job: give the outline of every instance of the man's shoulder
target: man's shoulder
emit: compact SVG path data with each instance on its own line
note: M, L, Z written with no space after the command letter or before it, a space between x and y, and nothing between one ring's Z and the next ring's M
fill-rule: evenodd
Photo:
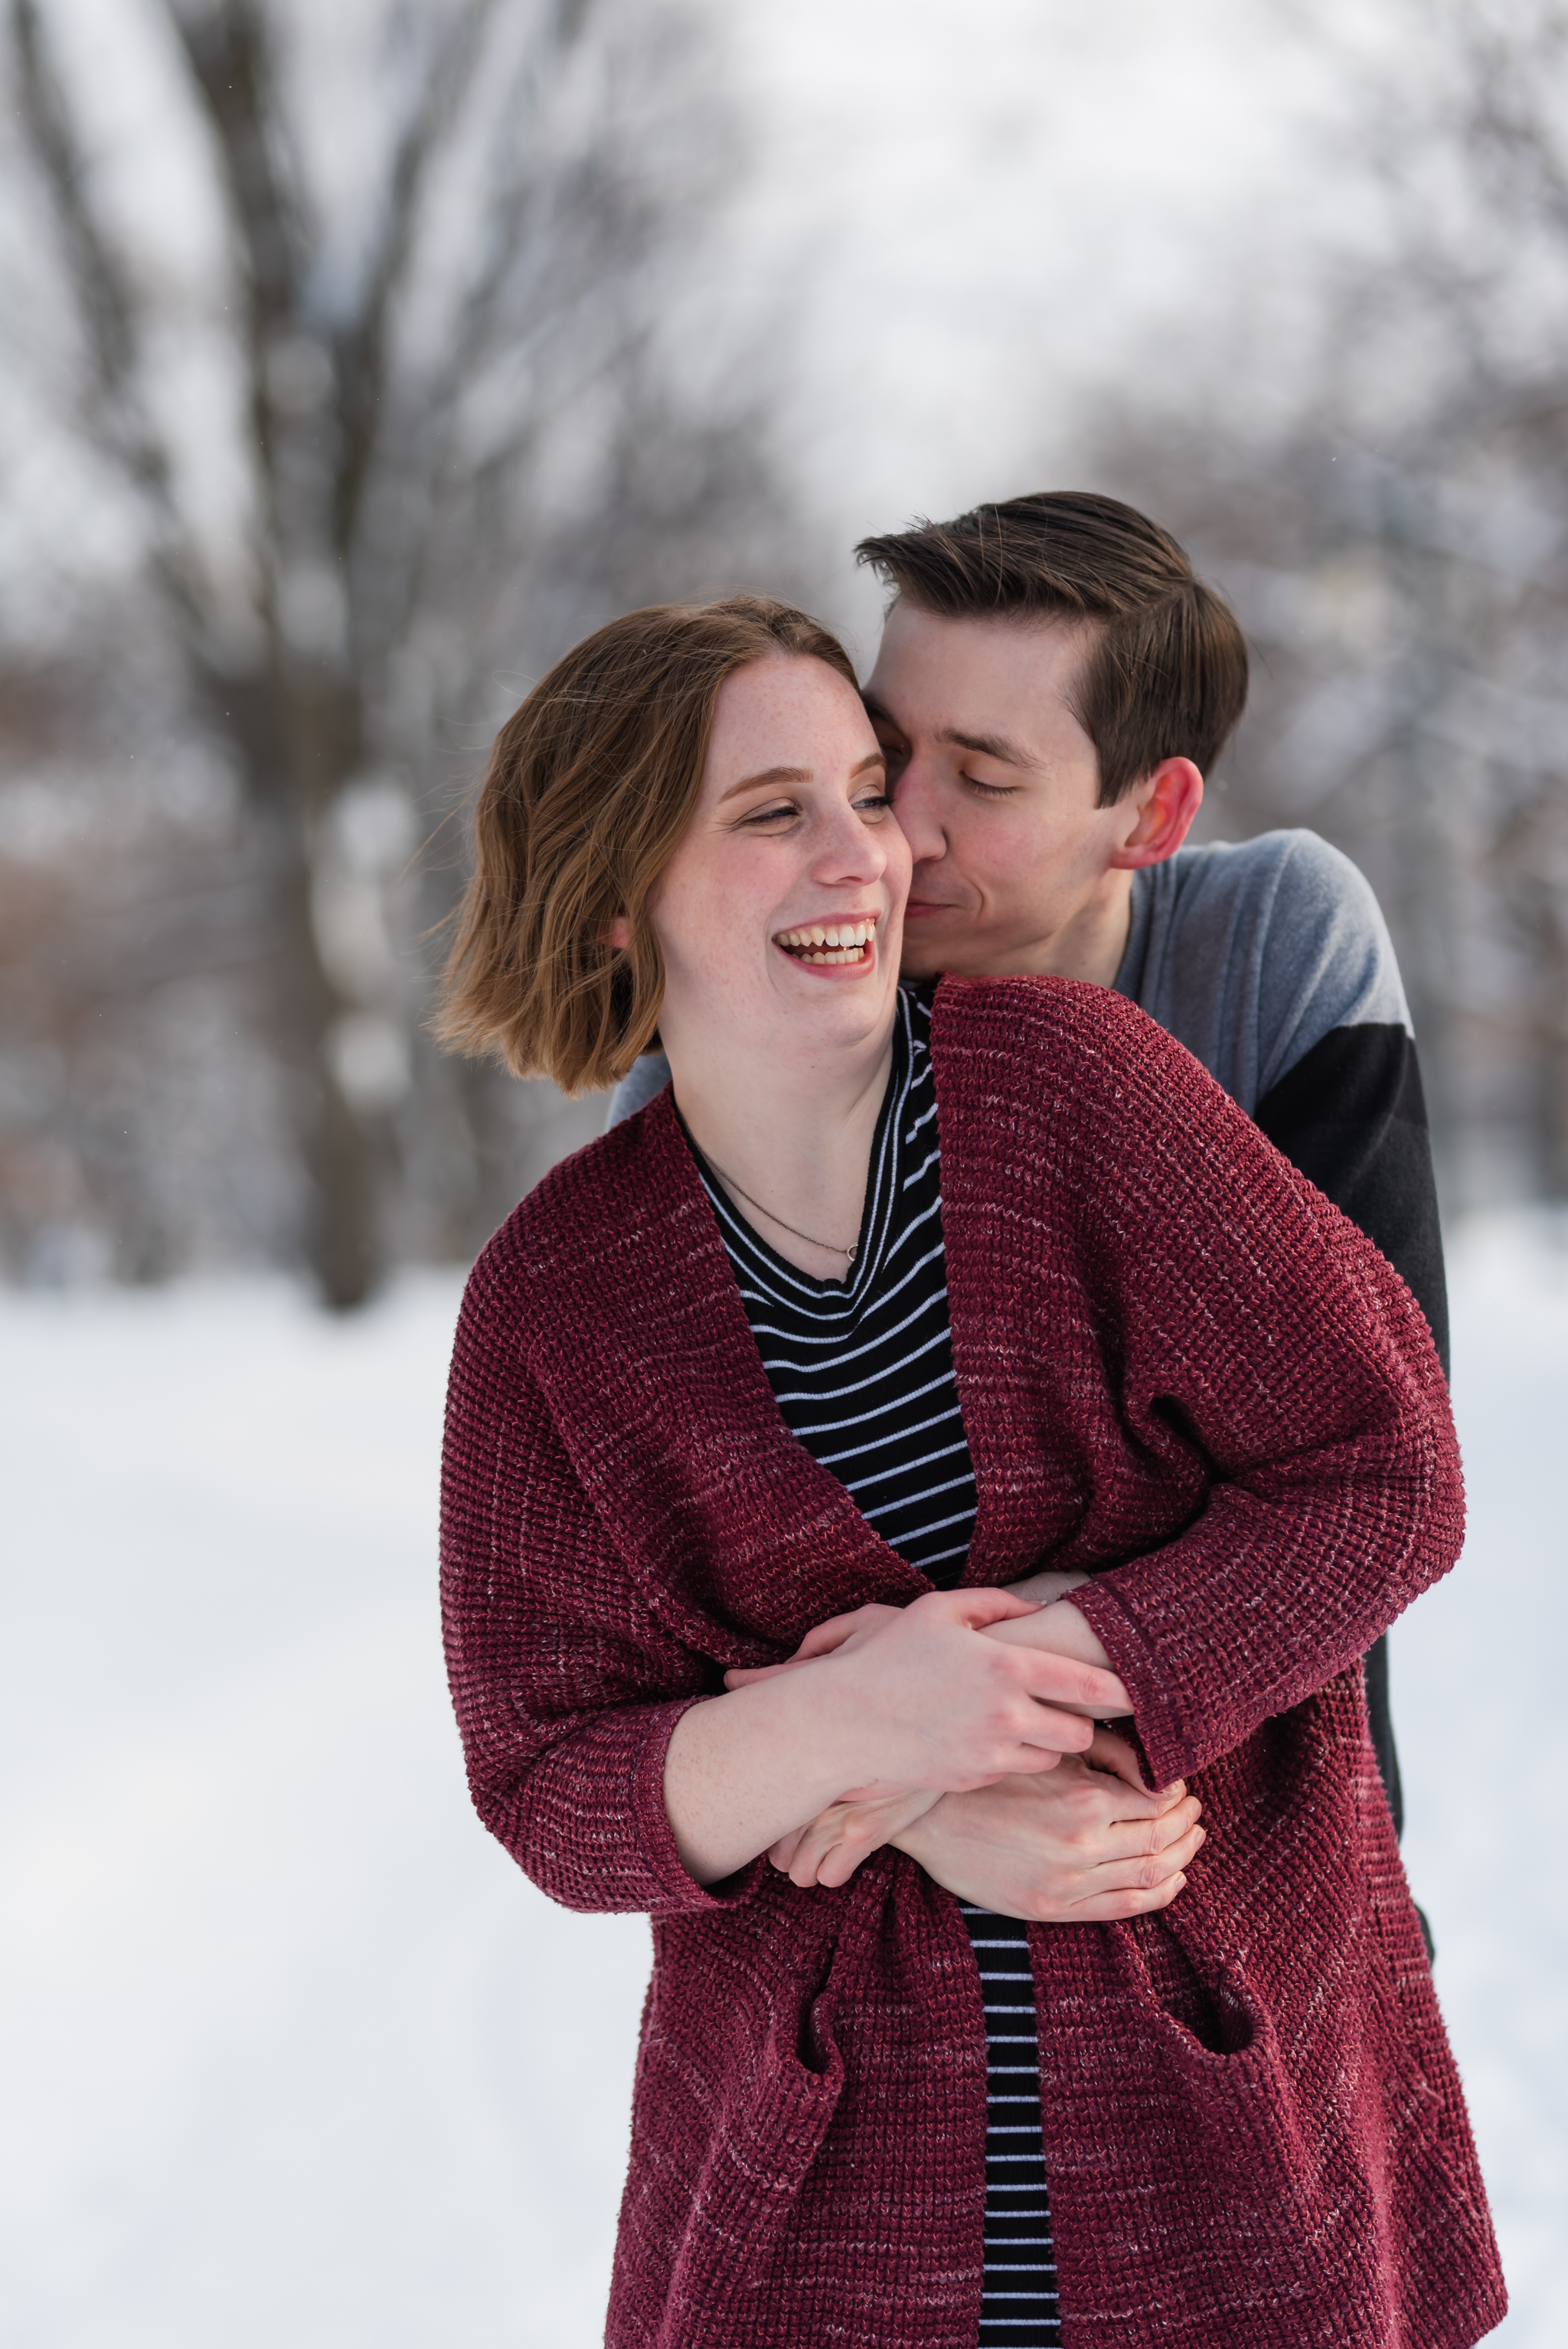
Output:
M1279 829L1242 843L1220 843L1178 854L1194 859L1187 874L1178 876L1177 888L1186 916L1206 928L1227 916L1233 947L1258 957L1265 993L1303 1013L1309 999L1316 999L1328 1024L1377 1021L1409 1026L1408 1011L1387 926L1371 884L1348 856L1309 829Z
M644 1054L634 1062L631 1071L613 1090L604 1124L607 1131L632 1116L653 1101L670 1081L669 1065L662 1051L654 1050Z
M1222 906L1244 905L1295 922L1309 915L1337 916L1380 926L1381 919L1370 884L1348 856L1308 828L1274 829L1243 843L1218 843L1185 847L1149 874L1155 889L1165 889L1184 916L1204 916Z
M1135 875L1132 926L1117 987L1179 1036L1249 1112L1283 1074L1332 1030L1377 1024L1409 1030L1409 1017L1392 943L1372 887L1349 857L1308 830L1280 830L1247 842L1184 849L1166 864Z

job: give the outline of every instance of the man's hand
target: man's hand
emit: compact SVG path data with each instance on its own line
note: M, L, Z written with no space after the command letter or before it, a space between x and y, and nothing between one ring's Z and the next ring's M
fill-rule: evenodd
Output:
M1009 1776L985 1788L944 1796L891 1839L956 1897L1011 1917L1053 1923L1102 1921L1150 1912L1169 1905L1185 1886L1187 1870L1205 1839L1198 1802L1181 1784L1150 1793L1137 1785L1135 1758L1120 1739L1102 1729L1088 1754L1067 1756L1048 1776ZM1110 1763L1117 1748L1116 1775L1095 1763Z
M944 1796L931 1789L895 1788L888 1791L856 1790L810 1822L780 1839L769 1852L772 1864L802 1889L817 1885L838 1887L849 1881L861 1861L923 1817Z
M1099 1729L1087 1754L1067 1756L1047 1776L1007 1777L972 1793L935 1796L928 1790L859 1790L771 1847L772 1863L801 1887L843 1885L869 1854L891 1841L948 1889L999 1913L1053 1922L1092 1921L1141 1913L1168 1904L1186 1882L1184 1871L1206 1837L1198 1822L1201 1806L1181 1785L1150 1793L1142 1786L1135 1754L1115 1733Z

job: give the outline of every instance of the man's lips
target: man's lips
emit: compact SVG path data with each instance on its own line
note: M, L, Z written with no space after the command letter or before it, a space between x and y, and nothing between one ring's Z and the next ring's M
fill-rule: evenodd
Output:
M955 901L931 901L912 897L906 902L905 919L933 916L961 909Z

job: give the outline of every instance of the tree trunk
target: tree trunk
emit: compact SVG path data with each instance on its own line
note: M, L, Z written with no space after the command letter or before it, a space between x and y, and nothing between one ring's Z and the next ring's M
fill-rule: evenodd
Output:
M313 847L323 817L353 769L357 744L351 698L315 678L302 693L273 669L240 678L203 679L207 698L240 763L269 902L267 977L269 1040L283 1072L287 1107L308 1189L303 1250L324 1302L334 1310L351 1309L367 1299L382 1273L384 1254L379 1212L380 1143L344 1090L331 1054L334 1026L350 1008L324 963L314 912Z
M1541 989L1535 1043L1538 1168L1542 1196L1554 1206L1568 1204L1568 925L1562 898L1548 884L1543 889L1537 929L1538 973Z

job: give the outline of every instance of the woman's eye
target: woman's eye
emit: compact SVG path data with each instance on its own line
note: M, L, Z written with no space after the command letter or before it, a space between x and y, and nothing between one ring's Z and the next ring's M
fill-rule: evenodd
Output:
M877 791L858 796L853 803L858 812L874 817L880 817L891 809L892 802L886 792Z
M795 817L799 812L793 802L784 802L755 811L742 820L741 828L764 828L774 827Z

